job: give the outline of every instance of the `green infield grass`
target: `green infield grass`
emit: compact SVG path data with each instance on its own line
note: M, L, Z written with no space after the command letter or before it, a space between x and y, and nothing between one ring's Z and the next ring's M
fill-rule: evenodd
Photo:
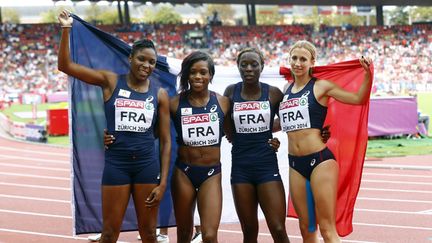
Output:
M33 105L27 105L13 104L13 105L5 109L1 112L6 115L12 120L16 122L32 123L40 125L46 125L46 117L42 117L35 120L31 118L23 118L15 114L22 112L31 112L33 108ZM48 140L47 143L52 144L66 146L70 145L69 136L47 136ZM65 107L65 104L50 104L47 103L43 104L38 104L36 107L37 112L46 112L47 109L54 108Z

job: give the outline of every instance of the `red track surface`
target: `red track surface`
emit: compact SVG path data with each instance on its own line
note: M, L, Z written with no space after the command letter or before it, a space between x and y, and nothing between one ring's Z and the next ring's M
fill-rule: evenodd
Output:
M0 242L68 242L87 241L87 235L72 236L70 165L69 149L19 142L0 138ZM432 242L432 156L413 156L408 157L366 161L360 192L355 208L354 222L354 232L347 237L342 238L343 242ZM242 241L240 226L236 225L221 225L219 232L219 242L237 243ZM287 218L287 229L292 243L301 241L296 219ZM266 223L262 221L260 225L259 242L272 242ZM119 241L128 242L136 242L136 232L121 233ZM170 242L176 242L175 229L170 229Z

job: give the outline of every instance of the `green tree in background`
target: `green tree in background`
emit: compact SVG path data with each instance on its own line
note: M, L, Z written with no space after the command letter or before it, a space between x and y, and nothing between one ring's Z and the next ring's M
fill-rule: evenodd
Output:
M150 9L145 9L144 12L142 20L146 23L153 23L170 24L182 23L182 18L180 14L175 11L173 7L166 5L159 7L159 9L155 12L154 10Z
M175 11L173 7L169 6L162 6L155 14L154 18L155 22L165 24L173 24L180 23L182 22L182 18L180 14Z
M414 7L409 10L410 14L412 21L412 22L425 21L432 21L432 7Z
M104 24L119 24L120 22L119 23L118 11L113 9L112 10L108 10L103 12L99 17L99 21Z
M44 23L57 23L58 21L58 19L57 18L61 11L62 11L65 9L66 9L71 12L74 12L72 7L57 7L53 9L51 9L49 10L41 13L41 22Z
M409 22L409 8L407 7L396 7L396 8L390 11L386 11L388 17L391 25L407 25Z
M20 22L20 16L18 12L14 9L8 8L2 8L2 18L3 22L6 22L19 24Z
M102 7L96 4L97 3L92 3L85 11L85 16L86 16L85 20L91 23L104 24L118 24L119 22L117 10L108 8L109 7Z
M155 18L155 14L156 12L151 9L148 8L143 11L142 22L149 23L153 23Z
M233 16L235 15L235 10L228 4L207 4L206 7L205 11L201 14L201 16L203 23L207 23L207 19L208 17L212 18L215 11L218 13L219 18L222 22L223 25L233 20Z

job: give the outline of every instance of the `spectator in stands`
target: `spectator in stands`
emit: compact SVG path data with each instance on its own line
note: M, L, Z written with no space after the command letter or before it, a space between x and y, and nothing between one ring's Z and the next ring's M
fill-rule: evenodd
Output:
M262 52L255 48L245 48L237 55L237 66L243 81L227 87L224 94L231 100L232 106L230 117L230 121L226 122L226 133L228 140L232 142L232 161L231 180L232 190L235 206L243 232L243 242L253 243L257 242L258 232L258 204L261 207L274 242L290 242L285 228L286 208L286 197L278 166L278 162L275 150L279 147L279 141L272 136L272 131L274 116L282 97L282 92L277 88L259 81L261 73L264 67L264 58Z
M290 167L289 174L290 195L295 209L299 217L299 225L304 242L319 242L315 227L315 223L309 220L314 219L314 212L316 211L320 231L325 242L340 242L336 229L336 208L338 173L339 168L334 156L322 140L320 130L322 129L327 112L327 104L330 97L347 104L361 104L367 101L372 82L370 69L371 59L361 57L360 62L364 69L364 80L358 91L352 93L343 89L332 82L325 80L318 80L312 76L311 70L315 63L317 56L315 46L307 41L298 41L290 48L290 66L294 81L287 89L279 110L279 117L294 117L289 114L296 114L294 119L280 119L282 130L287 132L288 140L289 163ZM309 187L316 207L311 206L306 193ZM301 98L306 98L305 105L291 105L300 99L299 103L302 103Z
M142 238L142 242L155 242L158 206L166 187L169 165L171 146L169 115L169 100L167 92L163 89L153 85L148 78L156 67L156 50L152 41L146 40L141 40L134 43L129 59L131 67L128 74L121 75L105 70L96 70L71 62L69 46L69 36L73 20L67 11L62 11L58 17L62 30L62 34L58 57L58 66L59 70L89 84L100 86L103 93L108 132L116 137L115 141L105 153L105 166L102 181L102 203L103 227L100 242L117 242L124 215L131 193L134 200L139 232ZM154 132L158 133L160 141L160 155L156 155L154 145ZM140 106L145 104L146 109L139 113L133 104ZM142 117L142 119L130 119L126 120L119 116L120 113L129 117ZM161 163L156 163L156 156L160 156Z

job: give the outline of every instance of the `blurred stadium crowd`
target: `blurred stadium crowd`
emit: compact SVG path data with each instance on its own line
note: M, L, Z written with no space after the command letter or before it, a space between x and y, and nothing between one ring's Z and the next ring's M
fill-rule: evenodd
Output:
M372 56L375 66L375 78L373 90L374 95L392 94L401 95L432 90L432 24L397 26L388 27L384 26L334 27L321 26L319 31L314 31L311 25L263 26L223 26L203 27L191 24L178 25L134 24L128 27L112 25L98 27L129 43L141 38L150 38L158 44L158 50L160 54L181 59L195 49L206 49L211 54L218 65L235 65L235 58L239 50L246 46L256 46L264 52L267 66L288 66L288 47L294 42L301 39L307 39L313 42L318 48L319 56L317 65L323 65L357 58L362 55ZM0 25L0 100L9 100L12 94L29 93L46 94L67 90L67 77L57 70L57 62L56 58L60 34L60 29L57 24L6 24Z

